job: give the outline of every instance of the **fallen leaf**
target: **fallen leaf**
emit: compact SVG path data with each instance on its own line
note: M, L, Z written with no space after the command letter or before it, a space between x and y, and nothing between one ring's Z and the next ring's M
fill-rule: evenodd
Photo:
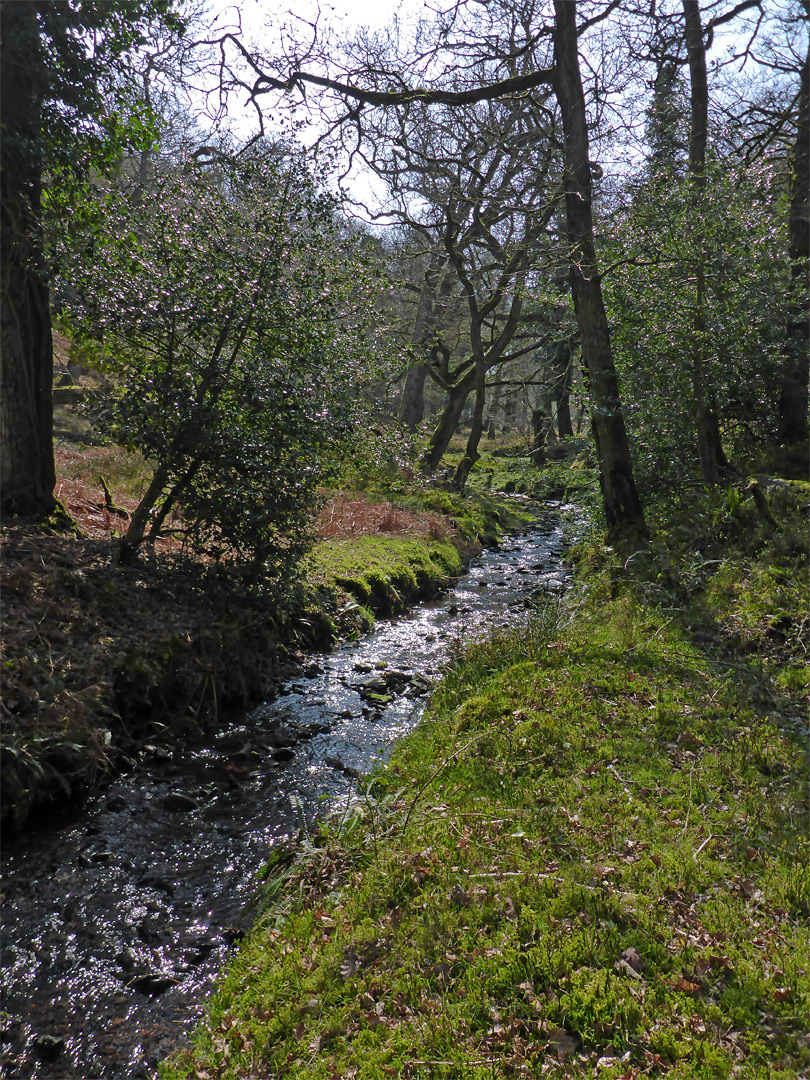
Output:
M627 962L634 971L639 973L643 971L645 964L641 956L635 947L630 947L621 954L622 959Z
M360 967L360 962L355 950L350 948L345 951L343 964L341 964L340 971L341 977L346 980L356 974Z
M563 1029L552 1029L548 1034L548 1047L560 1056L566 1056L577 1051L580 1044L580 1040Z
M461 907L466 907L469 903L471 898L468 892L461 888L458 884L454 884L451 890L450 897L453 903L454 903Z
M779 987L774 990L773 997L775 1001L780 1002L789 999L792 995L792 989L788 987Z

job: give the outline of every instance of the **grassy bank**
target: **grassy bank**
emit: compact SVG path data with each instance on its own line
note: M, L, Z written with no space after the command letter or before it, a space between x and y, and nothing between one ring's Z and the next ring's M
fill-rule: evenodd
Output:
M144 746L204 734L230 714L266 698L310 648L328 648L336 639L367 630L375 616L393 614L442 588L462 572L464 561L480 542L494 541L508 512L490 500L446 498L453 520L434 507L431 492L416 492L409 507L351 492L328 495L315 527L317 539L302 585L280 599L246 592L239 579L185 553L171 540L162 541L133 567L114 564L113 542L136 503L143 478L143 460L112 447L61 447L57 454L58 494L78 528L65 531L9 525L2 531L2 584L4 600L2 778L0 801L3 825L20 831L33 815L66 800L79 800L140 756ZM110 511L98 476L104 476L115 508Z
M766 506L775 527L752 494L703 500L676 518L662 518L651 550L620 553L593 543L579 552L582 582L564 605L543 608L527 629L477 645L450 669L421 728L403 743L354 808L300 852L296 863L275 879L280 891L235 960L190 1051L179 1052L162 1070L164 1080L265 1077L330 1078L424 1077L468 1080L510 1076L795 1078L810 1074L808 802L806 746L806 551L801 538L803 492L780 490Z

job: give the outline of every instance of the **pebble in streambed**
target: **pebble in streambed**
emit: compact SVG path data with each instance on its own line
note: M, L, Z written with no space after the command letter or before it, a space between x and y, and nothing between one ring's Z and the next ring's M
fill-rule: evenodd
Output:
M562 534L558 516L547 514L533 530L480 557L453 590L402 619L380 623L368 637L312 661L275 699L206 741L145 749L140 764L97 796L80 815L30 839L26 848L5 853L3 933L4 992L0 1025L5 1078L12 1080L145 1080L154 1076L156 1063L190 1033L218 973L253 917L256 873L273 849L298 837L303 822L349 798L357 779L383 760L391 745L418 722L425 697L442 669L448 642L470 639L493 625L510 625L534 605L533 589L542 597L563 587Z

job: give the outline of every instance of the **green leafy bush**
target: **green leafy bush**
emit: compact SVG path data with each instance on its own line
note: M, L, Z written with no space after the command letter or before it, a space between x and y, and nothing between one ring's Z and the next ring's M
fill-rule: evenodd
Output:
M378 352L372 303L376 288L367 258L340 221L333 200L321 192L302 158L275 149L249 160L220 160L216 166L169 169L141 199L116 189L89 199L84 208L86 224L61 255L76 296L70 314L76 336L93 339L114 387L98 408L100 424L116 442L139 449L152 465L152 478L121 543L124 558L158 535L177 509L181 518L172 523L198 552L250 565L250 577L279 580L291 574L309 544L308 525L318 490L341 446L352 438L357 414L357 392Z

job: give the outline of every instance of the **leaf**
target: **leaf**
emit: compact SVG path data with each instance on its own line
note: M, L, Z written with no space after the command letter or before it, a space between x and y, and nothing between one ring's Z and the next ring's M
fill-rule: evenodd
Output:
M359 971L361 964L360 960L356 952L353 948L348 948L345 953L343 962L340 968L340 973L345 982Z
M558 1056L566 1056L577 1051L580 1045L580 1040L563 1029L553 1029L548 1032L548 1048L558 1054Z
M774 1000L778 1002L784 1001L790 999L792 996L792 989L789 987L779 987L774 990L773 995Z
M461 907L466 907L470 902L470 894L465 890L461 888L458 884L454 884L450 893L450 898L453 903Z
M635 947L630 947L621 954L622 959L636 972L640 973L644 970L645 964L639 953Z

